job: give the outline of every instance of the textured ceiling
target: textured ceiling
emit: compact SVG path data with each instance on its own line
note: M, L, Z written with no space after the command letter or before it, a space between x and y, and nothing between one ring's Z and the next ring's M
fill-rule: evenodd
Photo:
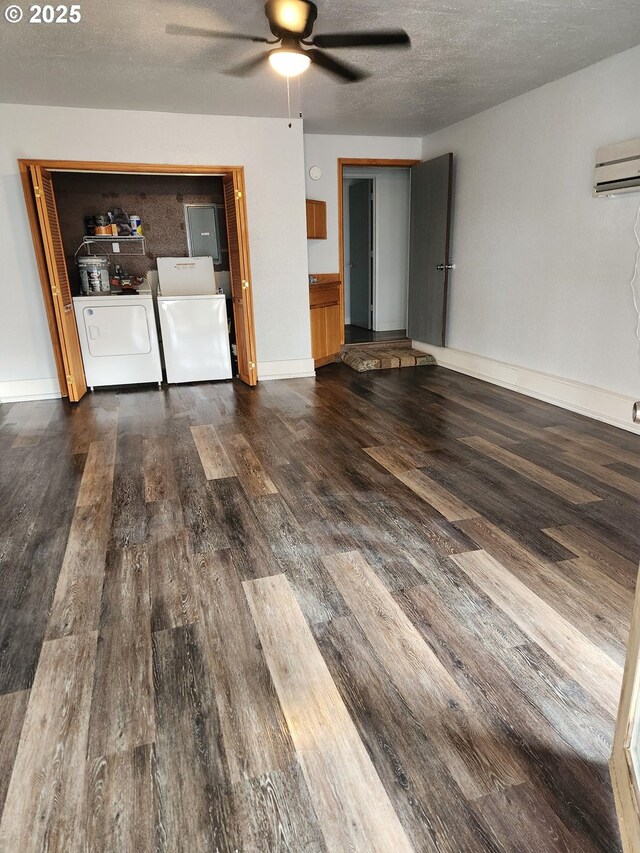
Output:
M410 51L348 49L334 52L374 73L371 79L345 86L313 68L302 77L301 88L306 131L325 133L421 135L449 124L640 43L640 14L637 0L441 0L390 3L386 0L320 0L316 33L359 28L404 27L414 43ZM266 48L262 45L165 35L164 28L169 22L269 35L260 0L181 0L83 0L81 24L27 24L28 11L21 23L11 24L0 18L0 102L237 115L282 116L287 114L286 82L267 67L249 78L231 78L220 71ZM294 115L298 105L298 83L293 81L291 95Z

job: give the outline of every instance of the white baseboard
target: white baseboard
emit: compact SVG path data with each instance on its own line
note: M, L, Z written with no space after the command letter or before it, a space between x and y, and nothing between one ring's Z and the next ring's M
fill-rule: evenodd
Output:
M264 362L264 361L258 363L258 379L261 381L294 378L315 377L314 359L310 358L308 359L298 359L279 361Z
M16 380L0 382L0 401L3 403L14 402L31 401L62 398L57 378L47 378L45 379L21 380Z
M432 354L440 366L507 388L629 431L640 434L640 424L633 423L631 416L634 398L594 386L493 360L482 356L454 349L437 347L413 340L413 348Z

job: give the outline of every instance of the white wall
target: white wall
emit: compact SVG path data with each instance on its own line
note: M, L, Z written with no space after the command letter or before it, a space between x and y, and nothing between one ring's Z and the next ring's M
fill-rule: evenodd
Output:
M345 269L344 274L345 296L345 319L349 319L350 302L348 298L349 275L348 264L349 231L347 186L350 179L373 178L375 182L375 238L374 305L373 328L379 332L406 328L407 304L410 197L410 185L409 170L400 168L373 168L351 167L345 169L344 224Z
M640 136L640 46L623 53L424 138L424 160L452 150L456 163L452 255L456 265L450 281L448 346L462 352L640 399L640 372L634 332L635 320L628 282L632 273L636 246L632 230L640 193L611 199L592 199L591 191L596 149L601 145Z
M0 315L3 319L0 340L0 399L57 394L58 383L17 165L18 158L120 161L208 165L243 165L245 170L259 378L312 373L304 199L302 123L276 119L187 115L60 108L0 104L0 255L2 262L0 285ZM287 334L281 334L285 315Z
M304 134L306 197L327 201L327 240L308 240L308 264L311 273L334 273L339 271L338 210L338 183L337 162L339 158L404 159L421 159L421 140L417 138L383 137L368 137L310 134ZM319 165L323 173L319 181L313 181L309 176L309 168L314 165Z

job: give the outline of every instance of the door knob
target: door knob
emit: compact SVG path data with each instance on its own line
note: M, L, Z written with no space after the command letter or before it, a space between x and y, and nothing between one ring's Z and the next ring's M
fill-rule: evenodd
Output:
M455 265L454 261L446 264L438 264L436 268L439 272L440 271L455 269Z

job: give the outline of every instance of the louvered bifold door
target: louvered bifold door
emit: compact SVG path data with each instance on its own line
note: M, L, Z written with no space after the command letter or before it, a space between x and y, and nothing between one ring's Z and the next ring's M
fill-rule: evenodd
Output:
M250 273L247 224L242 171L236 170L223 177L231 283L239 377L245 383L252 386L257 382L254 327L253 322L252 287Z
M76 403L85 394L87 389L67 270L63 245L58 218L51 174L46 170L38 166L30 166L38 217L40 225L55 316L61 347L69 400Z

